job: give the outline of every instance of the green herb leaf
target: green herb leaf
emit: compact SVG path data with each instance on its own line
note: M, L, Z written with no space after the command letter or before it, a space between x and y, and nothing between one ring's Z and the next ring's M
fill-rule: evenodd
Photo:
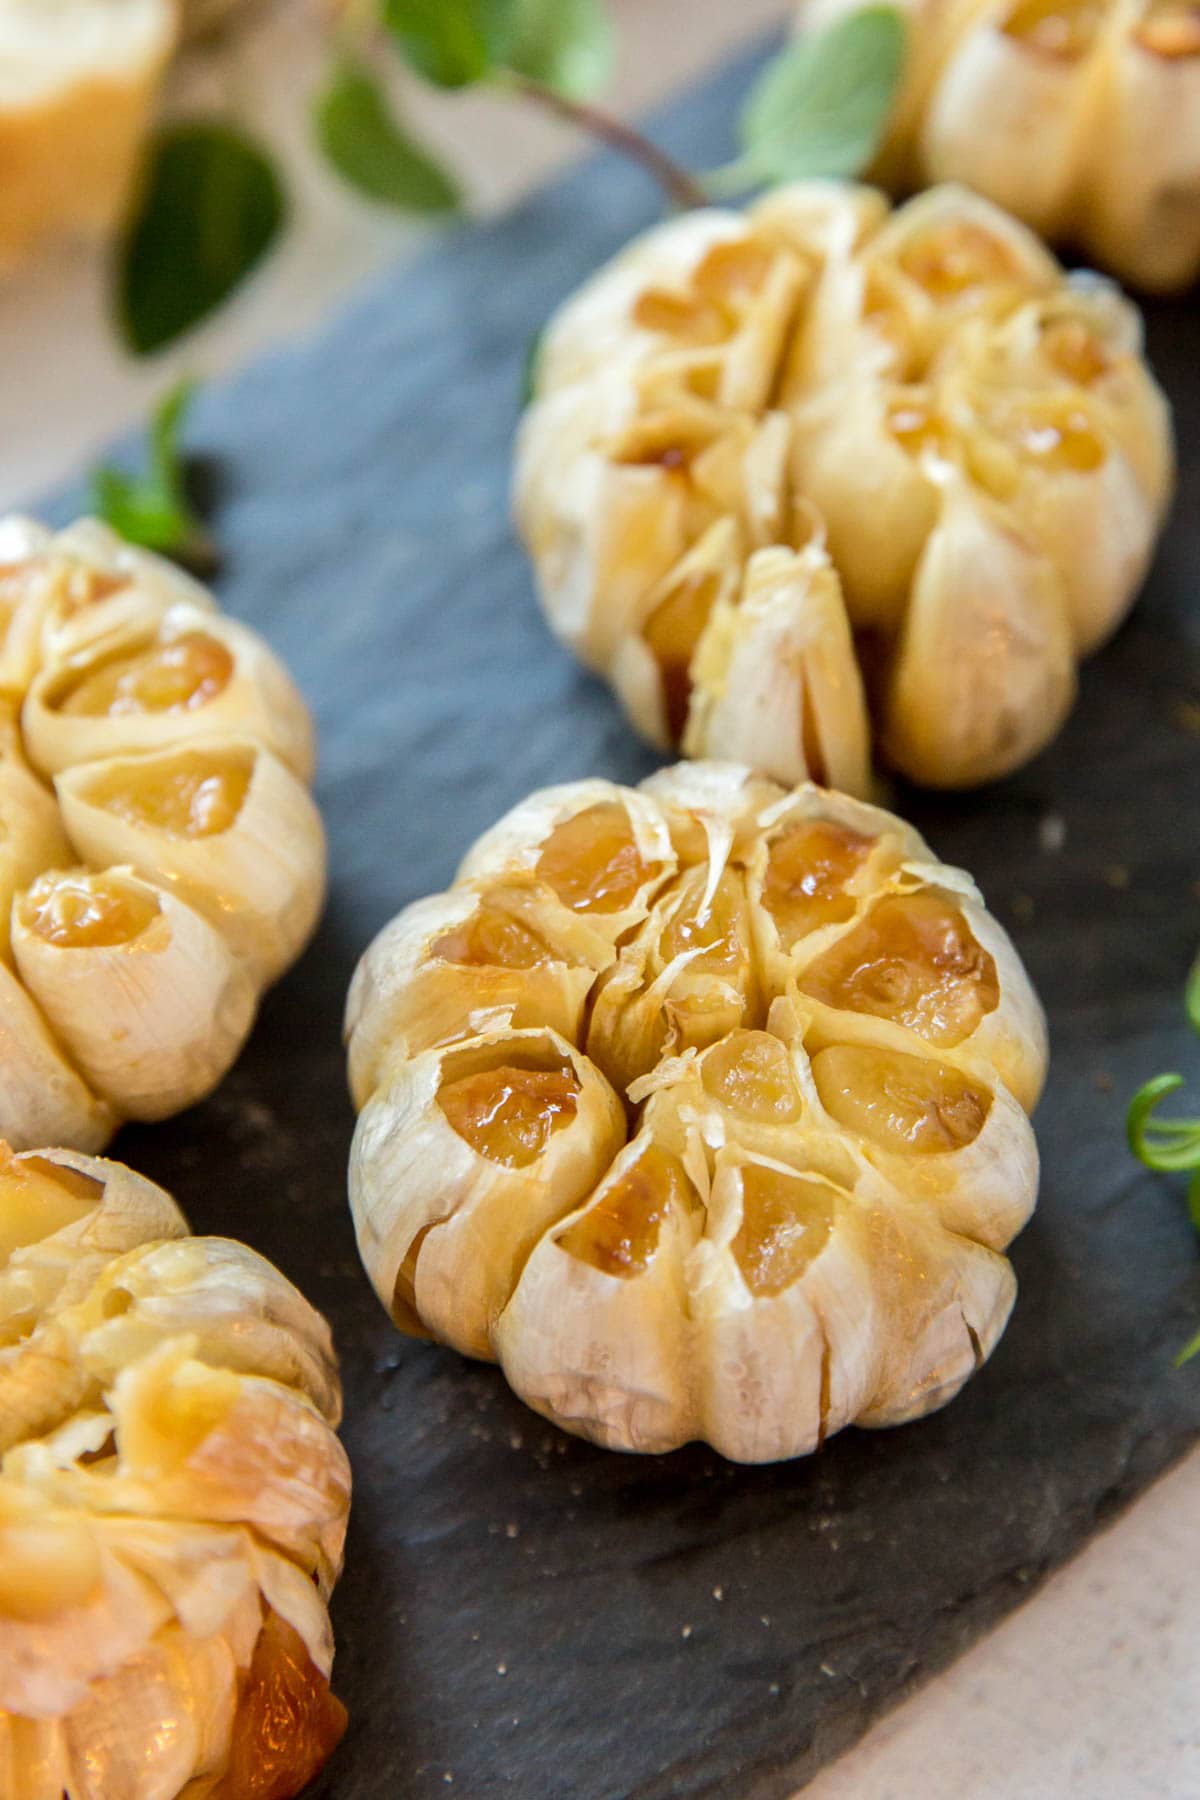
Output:
M277 236L286 214L283 190L271 160L253 141L224 125L199 120L161 130L153 140L140 206L122 245L117 299L119 323L128 346L139 355L151 354L183 334L221 305L257 265Z
M461 197L452 176L406 134L389 112L387 97L371 73L359 66L345 61L337 66L315 104L314 119L318 141L331 164L349 184L370 199L413 212L437 213L457 210Z
M1200 1034L1200 957L1198 957L1190 973L1185 989L1185 1008L1190 1022L1195 1030Z
M508 70L540 83L569 99L584 100L602 89L611 75L614 57L614 36L603 0L509 0L497 43L497 58Z
M1167 1121L1153 1116L1157 1107L1166 1096L1183 1086L1183 1077L1169 1072L1151 1079L1132 1097L1127 1116L1127 1136L1132 1153L1148 1167L1159 1172L1189 1171L1200 1167L1200 1118Z
M849 177L858 174L870 160L883 133L904 63L905 29L901 13L891 5L872 5L842 18L824 30L797 38L769 67L753 91L741 119L742 154L738 167L755 181L780 181L812 177Z
M129 542L165 554L197 573L209 573L216 561L213 543L187 498L185 467L178 442L195 392L195 383L186 378L169 391L154 413L149 432L147 473L138 477L109 464L99 467L92 476L93 504L99 515Z
M520 397L520 405L522 412L531 404L535 397L537 389L539 364L545 338L546 328L542 327L531 336L526 347L522 369Z
M450 89L465 87L483 79L495 64L494 0L382 0L382 18L410 64L428 81L437 86Z
M1200 1352L1200 1331L1177 1353L1174 1359L1174 1365L1177 1369L1182 1367Z

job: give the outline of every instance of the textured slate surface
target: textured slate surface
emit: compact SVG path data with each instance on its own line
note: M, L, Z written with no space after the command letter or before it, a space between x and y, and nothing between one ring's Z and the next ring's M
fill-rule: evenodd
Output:
M590 773L633 780L650 767L604 691L571 664L544 632L504 512L509 444L525 343L555 301L654 212L655 196L628 170L601 160L494 227L466 232L377 288L326 335L205 396L196 432L222 472L223 602L270 635L316 703L324 744L320 795L332 833L333 899L315 946L274 994L240 1067L213 1101L169 1126L125 1133L116 1150L176 1190L197 1228L241 1235L276 1259L332 1318L342 1352L356 1493L347 1574L337 1595L338 1687L353 1713L350 1734L317 1792L327 1800L414 1800L436 1793L594 1800L784 1796L847 1743L903 1688L952 1657L1188 1445L1200 1429L1200 1374L1172 1372L1171 1356L1200 1316L1200 1266L1178 1191L1133 1167L1122 1145L1123 1096L1153 1070L1198 1061L1180 1017L1179 985L1200 931L1200 739L1184 730L1178 702L1200 699L1200 625L1192 596L1200 545L1200 321L1186 304L1153 313L1152 352L1180 407L1184 478L1174 523L1143 606L1086 675L1079 709L1055 748L1016 779L970 800L901 799L942 856L969 865L1016 936L1050 1009L1056 1061L1038 1121L1045 1162L1042 1208L1015 1250L1022 1292L1010 1331L989 1367L945 1414L890 1434L844 1433L817 1460L747 1472L694 1449L659 1461L608 1456L551 1431L514 1401L497 1372L395 1337L359 1271L343 1196L351 1124L339 1043L341 1001L358 951L399 905L446 882L468 841L533 785ZM688 100L662 123L663 139L697 167L723 156L744 66ZM1038 821L1053 810L1067 823L1061 854L1039 850Z

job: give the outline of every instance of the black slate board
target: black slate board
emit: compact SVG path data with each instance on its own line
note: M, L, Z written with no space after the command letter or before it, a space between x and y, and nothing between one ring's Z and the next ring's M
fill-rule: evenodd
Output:
M332 837L332 901L315 946L273 995L242 1063L213 1101L168 1126L123 1133L115 1151L177 1191L197 1229L240 1235L277 1260L333 1321L342 1355L356 1493L346 1575L336 1597L337 1686L353 1714L346 1741L315 1792L327 1800L409 1800L450 1790L463 1797L766 1800L791 1793L911 1683L948 1661L1188 1446L1200 1430L1200 1373L1172 1371L1172 1354L1200 1320L1200 1264L1178 1190L1133 1166L1122 1144L1123 1098L1152 1071L1200 1063L1180 1015L1180 982L1200 934L1200 739L1186 731L1178 702L1200 700L1200 619L1191 595L1200 537L1200 322L1188 302L1152 310L1150 348L1179 409L1183 478L1173 524L1145 599L1119 639L1086 671L1079 708L1054 749L1015 779L972 798L899 797L942 856L970 867L1015 935L1051 1011L1055 1066L1038 1122L1045 1163L1041 1209L1015 1249L1022 1296L992 1363L946 1413L889 1434L843 1433L815 1460L743 1470L696 1449L652 1461L605 1454L550 1430L512 1398L497 1372L394 1335L359 1269L343 1196L351 1122L338 1037L342 1000L357 953L396 908L447 882L465 845L532 786L591 773L632 781L651 767L607 694L549 641L505 517L510 440L525 345L554 302L655 213L656 197L628 167L600 159L497 224L456 234L421 264L390 276L324 335L203 397L196 434L221 471L222 600L279 646L317 707L323 744L320 796ZM662 140L696 167L721 160L750 65L742 64L657 122ZM1061 854L1039 850L1038 822L1051 811L1067 823Z

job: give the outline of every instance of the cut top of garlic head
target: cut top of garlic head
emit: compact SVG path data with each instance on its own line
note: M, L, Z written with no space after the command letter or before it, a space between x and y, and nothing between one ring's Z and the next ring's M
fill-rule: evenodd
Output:
M1200 16L1191 0L970 0L947 7L933 0L902 0L908 40L904 78L873 173L886 185L905 192L930 182L963 181L1053 240L1070 243L1134 287L1162 293L1186 289L1200 276ZM819 29L856 10L859 0L805 0L797 15L802 29Z
M314 927L324 892L325 838L308 786L313 768L313 732L307 709L279 660L253 631L219 614L209 592L164 561L128 546L93 520L54 535L30 520L0 519L0 1136L22 1151L51 1140L89 1151L101 1148L122 1119L159 1119L202 1098L224 1076L250 1030L262 989L295 959Z
M1140 317L1113 287L1092 276L1068 277L1030 231L990 203L959 188L935 189L893 213L875 189L812 181L779 189L745 212L697 211L652 229L591 280L551 320L539 354L534 399L520 427L513 502L549 621L558 635L611 682L633 722L650 740L694 756L740 759L787 783L810 777L864 797L870 790L870 712L886 759L908 777L933 786L970 786L1017 768L1055 735L1074 697L1076 663L1120 623L1147 566L1173 485L1173 454L1168 409L1142 358Z
M16 1155L0 1143L0 1792L25 1800L175 1800L183 1794L233 1800L260 1793L288 1800L317 1772L342 1733L345 1714L328 1686L334 1646L326 1604L340 1570L350 1494L349 1466L337 1437L341 1393L327 1324L273 1266L249 1249L224 1239L193 1238L169 1195L121 1165L58 1149Z
M382 931L359 963L346 1007L350 1084L359 1115L349 1187L361 1256L397 1325L500 1363L518 1395L560 1426L616 1448L659 1452L700 1437L737 1461L767 1461L807 1453L848 1422L877 1426L915 1417L949 1400L997 1343L1016 1290L1004 1249L1035 1205L1038 1154L1028 1116L1042 1085L1046 1053L1043 1016L1017 955L967 875L939 863L917 833L892 814L808 783L791 792L736 765L700 762L672 767L634 789L588 780L535 793L475 845L450 891L412 905Z

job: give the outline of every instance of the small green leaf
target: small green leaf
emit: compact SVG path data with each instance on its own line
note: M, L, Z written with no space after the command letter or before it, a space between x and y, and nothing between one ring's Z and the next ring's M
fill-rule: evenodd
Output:
M905 30L902 14L892 5L872 5L846 16L825 29L796 39L768 68L751 95L741 120L742 169L758 181L780 181L820 176L841 178L857 175L870 160L881 137L897 89L904 62Z
M521 411L527 409L536 396L539 365L545 337L546 328L544 326L531 336L527 344L523 361L520 398Z
M195 391L195 383L186 378L170 390L154 413L149 431L147 472L139 477L109 464L99 467L92 476L93 504L98 514L128 541L168 556L198 573L210 572L216 559L212 542L187 498L185 469L178 441Z
M121 247L117 300L119 321L125 341L136 354L148 355L182 335L220 306L256 266L276 238L285 217L284 195L272 161L254 142L226 125L199 120L163 129L152 141L141 203Z
M439 87L452 89L467 86L484 79L495 63L495 36L492 15L494 0L382 0L382 18L410 64L428 81Z
M584 100L602 89L611 75L614 57L614 36L603 0L508 0L507 16L499 37L498 60L510 71L542 84L569 99Z
M346 61L336 67L315 105L314 117L318 140L329 161L348 183L370 199L415 212L437 213L457 210L461 195L452 177L405 133L389 112L387 99L374 77L361 67Z
M1174 1365L1177 1369L1182 1367L1200 1352L1200 1331L1178 1352L1174 1360Z
M1200 1172L1196 1172L1189 1184L1187 1200L1189 1217L1195 1231L1200 1235Z

